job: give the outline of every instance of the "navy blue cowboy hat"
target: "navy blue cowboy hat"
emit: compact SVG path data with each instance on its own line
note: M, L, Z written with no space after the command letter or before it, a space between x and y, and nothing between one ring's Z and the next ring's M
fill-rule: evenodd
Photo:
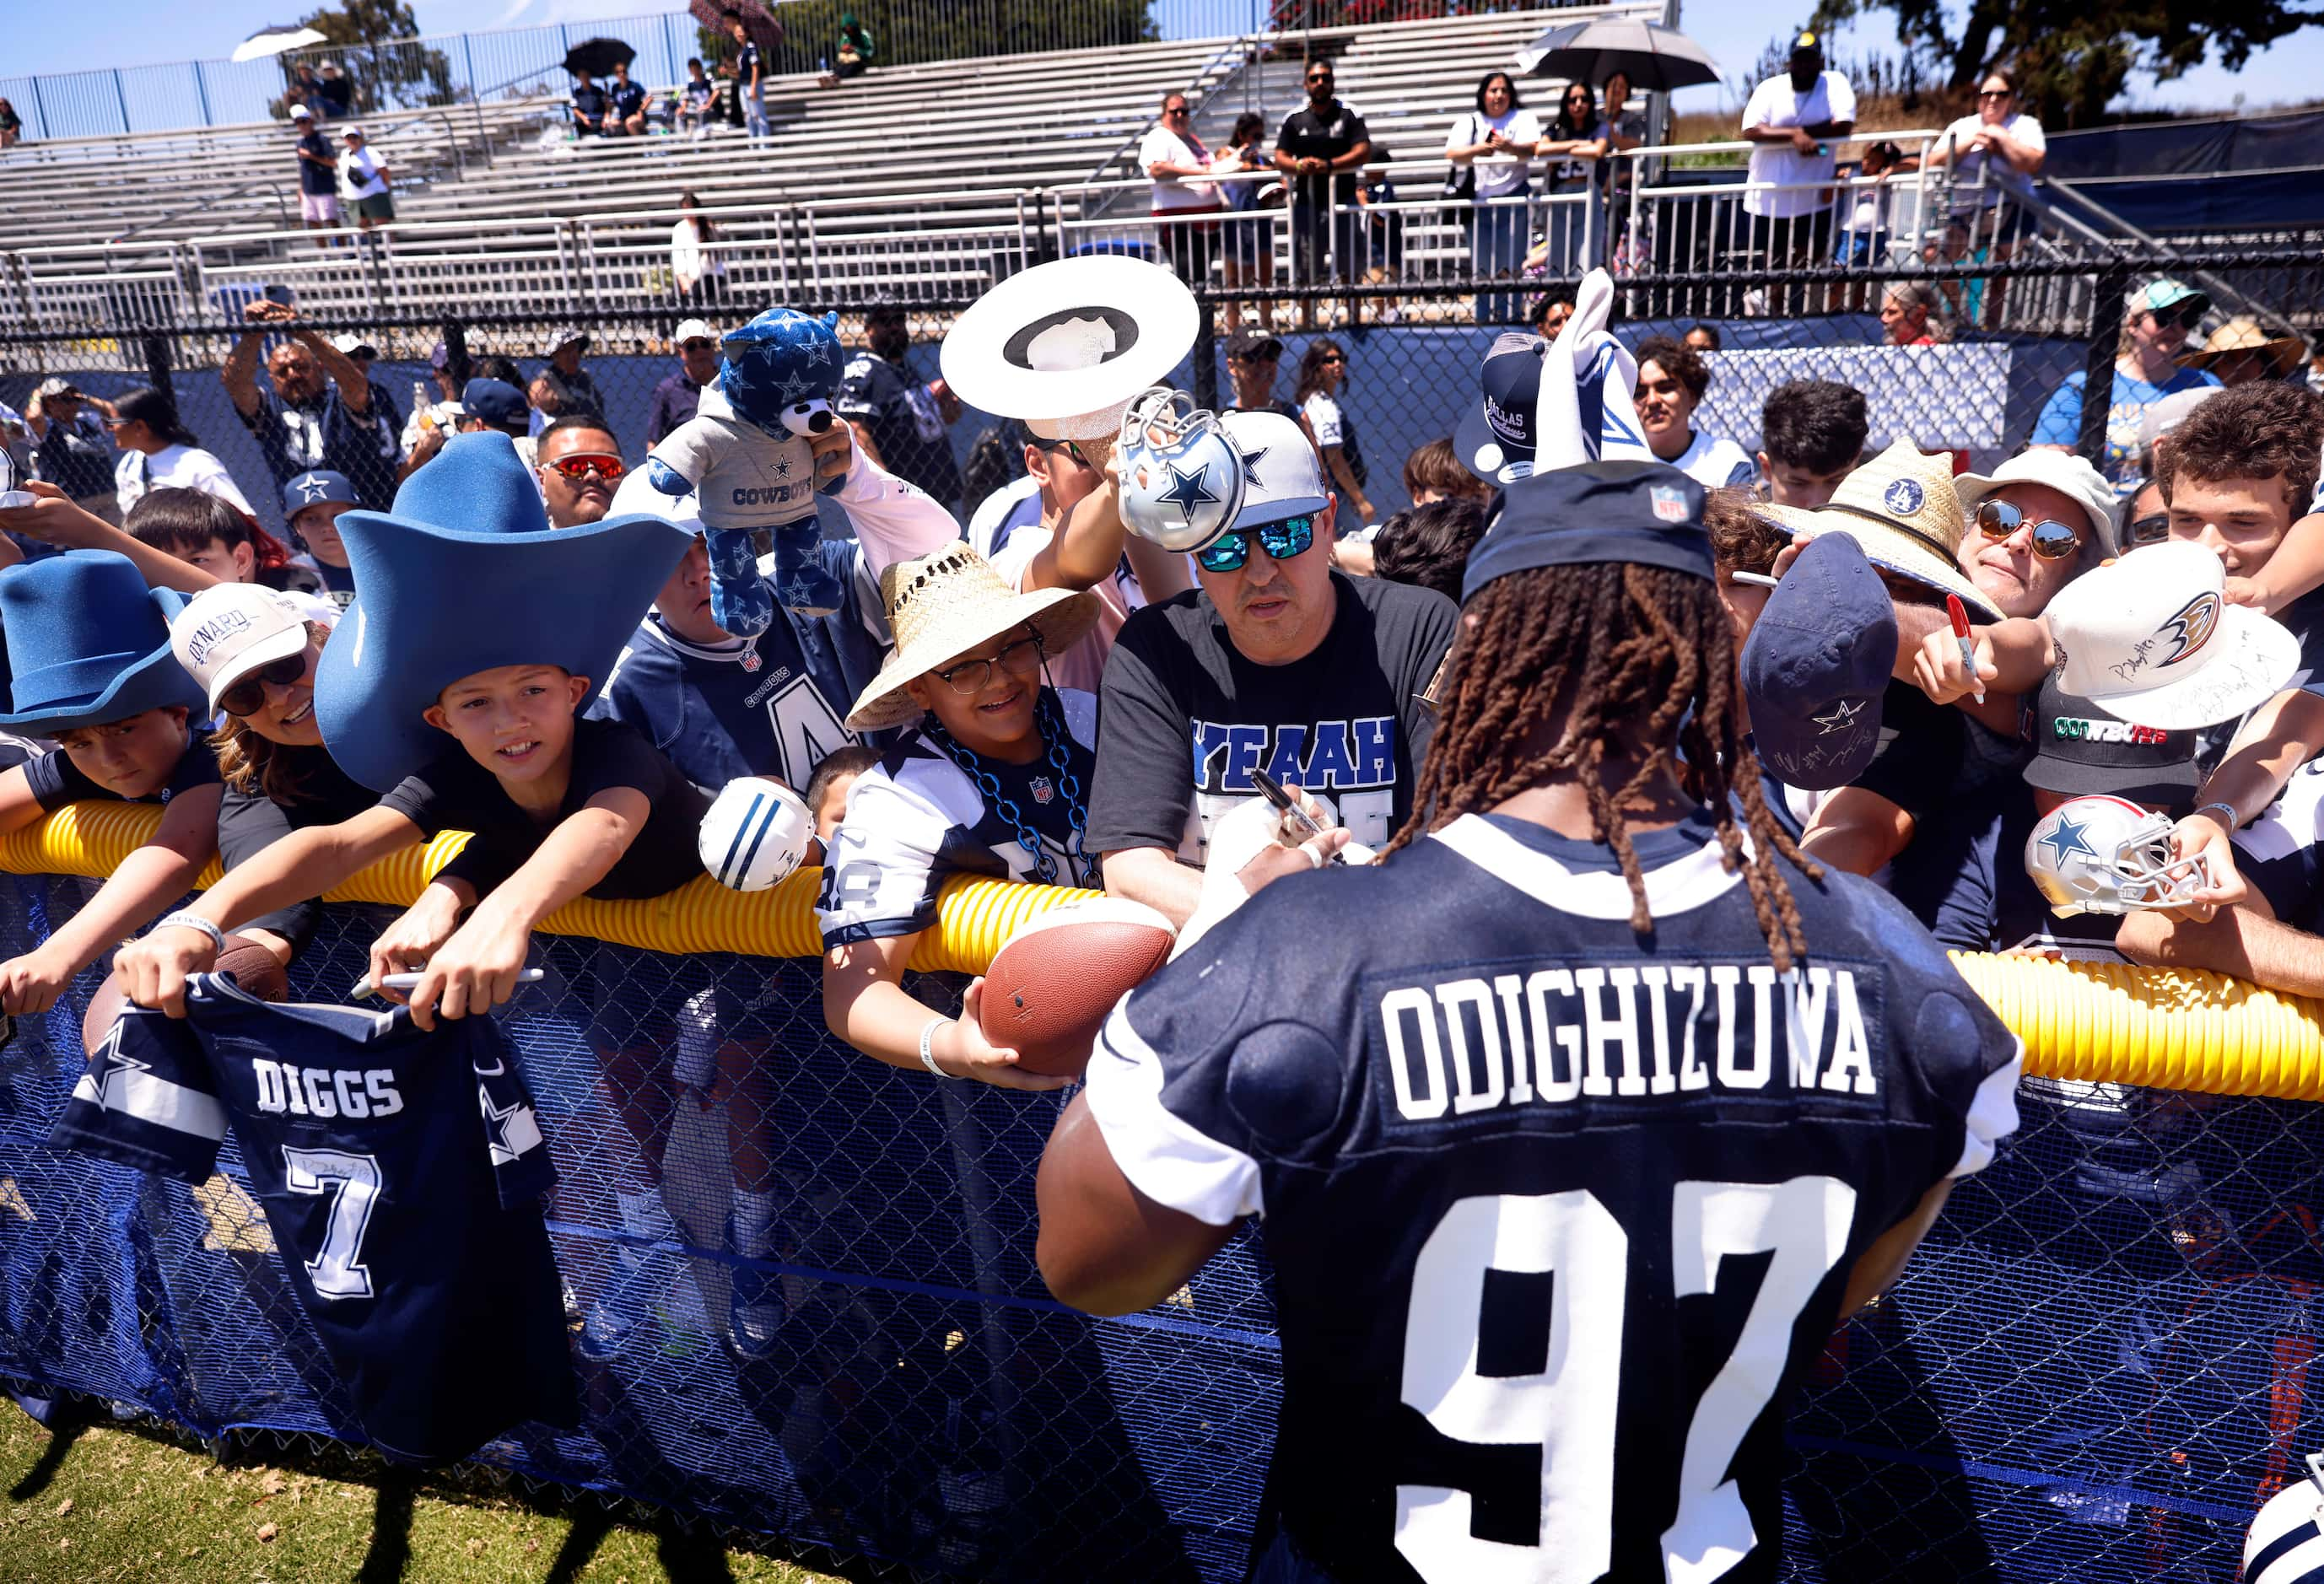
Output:
M465 677L503 666L547 664L591 679L594 699L656 594L692 542L692 536L659 517L632 513L564 530L550 529L536 484L505 434L480 432L456 436L400 487L391 511L349 511L337 520L356 594L319 661L315 687L316 713L326 747L348 776L384 792L452 747L452 740L421 718L445 687Z
M0 724L36 727L42 736L105 723L161 706L182 706L197 718L208 714L203 691L176 662L169 640L169 623L187 601L175 591L151 589L132 561L109 550L77 549L0 572L0 636L5 636L12 709L0 716Z

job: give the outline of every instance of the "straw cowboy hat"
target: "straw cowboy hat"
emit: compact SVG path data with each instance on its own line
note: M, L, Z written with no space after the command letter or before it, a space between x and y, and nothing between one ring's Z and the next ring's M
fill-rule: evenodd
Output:
M882 602L896 639L895 649L855 702L845 724L858 732L872 732L910 724L926 712L906 691L908 684L967 650L1024 624L1031 626L1047 656L1061 654L1088 632L1099 619L1102 605L1094 594L1057 589L1018 593L1010 588L984 558L964 544L954 544L924 557L890 565L880 578Z
M1812 509L1768 504L1756 508L1757 514L1790 533L1844 534L1856 540L1875 566L1959 596L1972 613L1997 622L2002 614L1962 571L1955 557L1966 523L1948 456L1923 455L1909 440L1900 440L1847 476L1826 505Z
M170 622L188 602L175 591L150 589L133 562L111 551L78 549L0 572L0 636L5 636L12 710L0 717L0 724L32 727L43 736L109 723L160 706L180 706L198 717L205 710L204 693L179 665L171 649Z
M2210 371L2229 356L2245 353L2264 355L2269 363L2268 378L2281 379L2304 357L2308 348L2299 336L2269 336L2254 318L2242 316L2228 319L2208 337L2201 350L2183 353L2178 361L2183 365Z

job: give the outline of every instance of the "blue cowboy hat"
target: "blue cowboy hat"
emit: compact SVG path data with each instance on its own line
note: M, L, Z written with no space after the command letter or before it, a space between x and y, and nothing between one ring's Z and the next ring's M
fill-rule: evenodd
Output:
M201 718L208 713L203 692L176 662L169 640L169 622L187 602L175 591L150 589L132 561L115 552L78 548L0 572L0 637L5 637L12 709L0 716L0 724L37 727L42 736L116 721L152 708L176 705Z
M505 434L479 432L456 436L400 487L391 511L349 511L337 520L356 592L318 666L315 687L316 715L327 747L344 771L374 790L388 790L453 746L451 739L421 719L445 687L465 677L503 666L548 664L591 679L594 699L660 586L692 541L692 536L658 517L632 513L567 530L551 530L536 484Z

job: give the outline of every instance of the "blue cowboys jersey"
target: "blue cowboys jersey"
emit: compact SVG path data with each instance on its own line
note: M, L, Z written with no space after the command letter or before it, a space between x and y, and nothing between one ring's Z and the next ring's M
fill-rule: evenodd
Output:
M1088 1102L1117 1164L1146 1195L1214 1226L1261 1214L1272 1258L1285 1381L1268 1511L1288 1542L1339 1580L1683 1580L1729 1584L1776 1576L1785 1400L1830 1334L1850 1265L1940 1181L1978 1170L2013 1127L2019 1045L1899 907L1864 880L1836 874L1820 888L1787 871L1811 950L1803 968L1774 971L1741 876L1729 873L1706 815L1635 837L1655 922L1648 936L1631 931L1632 896L1608 848L1499 817L1468 815L1379 866L1295 877L1265 890L1115 1009L1088 1069Z
M1063 771L1045 758L1027 766L980 760L1038 843L1038 856L1018 838L1018 826L992 804L974 779L922 732L915 731L853 783L844 824L835 834L818 902L818 917L825 948L918 933L936 923L939 889L955 871L1022 880L1036 880L1043 858L1049 861L1055 884L1084 885L1084 846L1074 823L1074 782L1085 800L1093 766L1095 698L1078 690L1043 690L1061 706L1070 741Z
M576 1414L558 1282L538 1200L555 1176L532 1106L489 1018L447 1020L432 1034L413 1027L404 1008L383 1014L324 1006L266 1004L244 994L228 978L201 975L189 983L186 1019L130 1007L95 1052L49 1142L192 1182L207 1178L230 1127L294 1286L371 1439L385 1454L422 1463L457 1460L521 1421L572 1424Z

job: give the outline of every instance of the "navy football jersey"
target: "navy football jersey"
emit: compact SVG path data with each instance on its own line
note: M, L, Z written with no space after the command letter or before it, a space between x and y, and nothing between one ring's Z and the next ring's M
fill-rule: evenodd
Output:
M1145 1194L1214 1226L1261 1214L1274 1275L1285 1381L1267 1524L1337 1579L1757 1581L1776 1576L1785 1401L1830 1335L1850 1265L1941 1180L1978 1169L2014 1125L2019 1045L1894 901L1849 875L1818 887L1788 870L1811 951L1801 969L1775 973L1741 877L1726 872L1707 816L1635 837L1655 927L1633 934L1631 893L1607 848L1497 816L1466 816L1377 868L1334 869L1271 886L1122 1003L1109 1021L1088 1071L1088 1101L1117 1164Z
M576 1413L558 1280L538 1200L555 1177L530 1101L488 1018L444 1020L432 1034L413 1027L407 1013L260 1002L221 976L190 981L186 1019L130 1007L94 1054L49 1142L192 1182L207 1179L229 1127L298 1294L371 1439L383 1452L411 1462L453 1461L521 1421L572 1425Z

